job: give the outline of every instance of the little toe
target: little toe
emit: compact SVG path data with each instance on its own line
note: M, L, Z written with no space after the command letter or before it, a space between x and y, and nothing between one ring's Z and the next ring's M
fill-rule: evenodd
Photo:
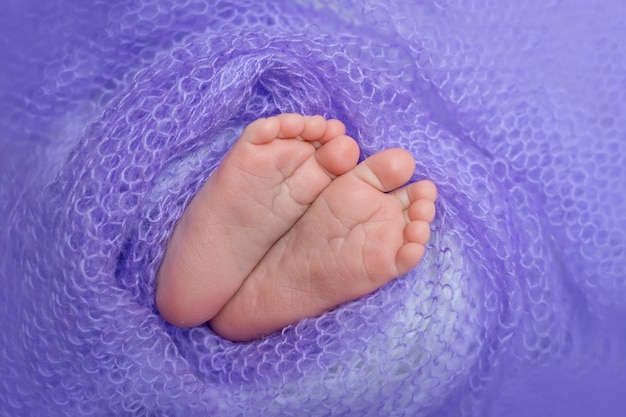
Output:
M361 180L382 192L386 192L394 190L403 185L410 179L415 169L415 161L413 157L409 152L402 149L394 148L379 152L371 156L354 168L351 172Z
M424 254L425 250L424 246L418 243L413 242L409 242L401 247L398 252L396 256L396 266L398 275L403 275L407 273L416 266L422 258Z
M281 124L279 119L276 117L271 117L265 118L258 119L248 125L244 130L240 138L241 141L257 144L263 144L275 139L279 133Z
M428 222L422 221L412 221L405 227L404 232L404 238L406 242L418 243L422 245L426 245L430 238L430 226Z
M357 142L349 136L345 135L339 135L322 145L316 152L316 157L319 164L329 173L331 177L342 175L352 169L357 165L360 151Z
M436 211L435 205L433 201L428 199L421 199L413 202L410 206L408 210L408 217L410 221L417 220L421 220L431 223L434 219Z

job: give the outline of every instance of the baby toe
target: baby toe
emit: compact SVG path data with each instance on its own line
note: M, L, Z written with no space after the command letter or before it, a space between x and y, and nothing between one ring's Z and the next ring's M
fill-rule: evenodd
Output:
M422 258L424 254L425 250L424 246L418 243L411 242L402 246L398 252L396 258L396 267L398 275L402 275L407 273L413 268L417 265Z
M275 139L280 131L280 120L276 117L271 117L265 118L258 119L246 126L241 136L241 142L248 142L254 144L263 144Z

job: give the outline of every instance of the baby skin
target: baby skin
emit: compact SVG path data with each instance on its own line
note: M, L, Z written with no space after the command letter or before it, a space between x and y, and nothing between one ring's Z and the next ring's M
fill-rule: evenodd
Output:
M176 326L191 327L208 322L217 334L234 341L247 341L269 334L306 317L315 317L344 303L368 294L415 267L421 259L430 236L430 223L435 215L436 188L432 182L425 180L406 185L414 173L415 162L411 154L401 149L390 149L377 153L358 164L359 148L356 142L345 134L345 126L340 121L292 114L283 114L251 123L185 210L170 239L157 278L156 305L163 318Z

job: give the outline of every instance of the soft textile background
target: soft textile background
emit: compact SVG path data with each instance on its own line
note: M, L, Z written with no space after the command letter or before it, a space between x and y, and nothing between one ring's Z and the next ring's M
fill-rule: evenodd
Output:
M254 416L259 415L368 416L625 416L626 410L626 5L620 0L489 1L485 0L342 1L80 0L37 1L4 0L0 10L0 416ZM340 118L363 147L363 156L394 145L408 148L418 160L417 178L430 177L440 186L439 212L426 258L415 270L372 295L249 344L234 344L216 337L206 326L184 331L167 326L154 311L153 280L168 237L184 207L248 122L258 117L289 111Z

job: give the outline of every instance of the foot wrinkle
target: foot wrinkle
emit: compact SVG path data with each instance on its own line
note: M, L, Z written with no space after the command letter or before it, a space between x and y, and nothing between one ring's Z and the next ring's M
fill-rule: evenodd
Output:
M316 147L305 139L332 141L333 137L328 135L329 130L341 131L342 124L333 121L330 126L321 116L307 119L300 115L288 114L254 122L246 127L237 141L191 202L195 218L191 228L178 228L181 236L168 243L157 278L162 285L157 286L159 311L174 321L195 325L209 319L214 314L207 311L192 312L191 316L176 306L185 304L184 300L205 298L208 305L223 305L238 292L239 288L274 245L303 215L332 179L325 165L334 166L339 162L332 152L326 152L322 164L317 159ZM227 298L217 300L212 293L197 294L196 288L220 288ZM177 269L188 270L193 279L183 282L176 279ZM193 250L176 250L170 247L177 242L186 242ZM246 259L237 259L227 255L246 248ZM193 234L202 232L206 235L199 244L194 244ZM358 143L346 143L354 148L358 154ZM222 229L227 233L213 234L215 229ZM206 259L206 253L213 253L212 259ZM164 295L162 288L172 289ZM186 211L181 219L189 217Z
M359 153L358 143L345 134L345 127L340 121L326 121L320 117L305 117L290 114L277 117L280 127L262 122L250 125L218 169L207 181L211 186L202 189L202 200L193 206L200 221L193 224L194 233L205 234L201 244L190 250L173 250L174 255L191 254L191 258L177 259L175 265L182 270L188 270L197 278L172 291L179 298L169 303L185 307L188 300L195 300L194 309L202 299L205 304L220 308L212 323L218 334L236 341L250 340L276 331L305 317L316 316L347 302L371 293L405 271L403 267L419 261L413 256L420 253L410 240L422 235L420 227L407 232L413 214L422 222L428 207L416 205L414 197L432 197L434 192L428 183L406 185L414 166L408 167L408 152L397 149L382 151L357 165ZM166 275L169 288L181 284ZM177 317L174 310L173 320L189 323L188 317ZM201 311L192 320L211 319ZM275 127L277 131L273 139L267 132ZM161 302L159 309L168 304Z

